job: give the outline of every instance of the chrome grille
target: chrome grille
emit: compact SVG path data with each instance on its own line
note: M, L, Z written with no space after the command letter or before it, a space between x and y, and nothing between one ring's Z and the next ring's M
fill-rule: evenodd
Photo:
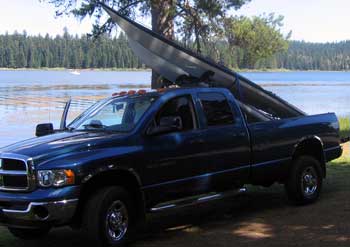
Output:
M34 166L32 160L28 157L20 155L12 154L0 154L0 191L28 191L32 189L35 183L34 182L33 170Z

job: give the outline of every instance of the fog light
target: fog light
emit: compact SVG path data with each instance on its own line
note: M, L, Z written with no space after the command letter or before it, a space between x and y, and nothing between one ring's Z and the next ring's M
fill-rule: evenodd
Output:
M41 206L35 206L33 210L34 215L38 217L40 220L44 220L48 218L49 217L49 213L47 209L45 207Z

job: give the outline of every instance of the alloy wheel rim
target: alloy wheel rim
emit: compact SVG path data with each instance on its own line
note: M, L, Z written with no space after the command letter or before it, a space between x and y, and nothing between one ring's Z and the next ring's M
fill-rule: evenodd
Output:
M129 220L128 213L127 209L125 205L122 201L116 200L118 201L113 202L111 206L109 208L107 212L106 219L106 226L108 237L113 241L120 241L125 235L128 229Z
M304 170L301 177L301 185L304 196L309 197L313 196L317 190L318 188L318 176L316 171L315 168L310 166L305 169Z

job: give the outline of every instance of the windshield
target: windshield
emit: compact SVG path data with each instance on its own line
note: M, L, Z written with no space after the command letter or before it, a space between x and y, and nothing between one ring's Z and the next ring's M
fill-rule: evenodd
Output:
M76 118L68 127L75 130L101 130L123 132L128 132L132 130L138 122L143 115L157 98L153 96L136 96L134 97L122 98L118 98L107 100L102 101L97 103L91 107L86 111Z

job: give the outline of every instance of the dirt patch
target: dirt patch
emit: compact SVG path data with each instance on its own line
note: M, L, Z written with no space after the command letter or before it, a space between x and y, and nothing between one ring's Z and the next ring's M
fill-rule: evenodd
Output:
M158 247L209 246L217 247L240 246L306 246L310 247L317 246L350 246L350 165L330 165L328 177L325 181L321 199L315 204L302 207L295 207L289 204L285 196L283 187L276 185L268 189L260 188L254 188L244 195L240 197L201 206L167 214L150 217L151 222L147 226L147 233L142 234L138 240L130 246ZM38 242L22 242L9 235L5 228L0 229L0 246L24 247L37 246L60 246L73 247L86 246L79 234L66 228L59 229L52 231L48 237Z
M350 142L346 142L348 143L345 143L342 145L343 149L343 157L350 157Z

